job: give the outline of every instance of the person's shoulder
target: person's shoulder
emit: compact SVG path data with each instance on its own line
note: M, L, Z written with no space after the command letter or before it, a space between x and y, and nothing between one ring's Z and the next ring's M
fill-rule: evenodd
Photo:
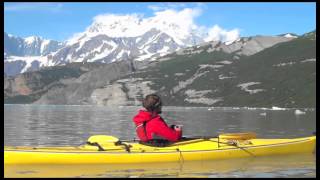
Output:
M134 117L138 117L139 116L144 115L144 114L143 110L138 110L138 111L134 116Z
M164 119L159 115L157 115L154 119L157 121L165 123Z

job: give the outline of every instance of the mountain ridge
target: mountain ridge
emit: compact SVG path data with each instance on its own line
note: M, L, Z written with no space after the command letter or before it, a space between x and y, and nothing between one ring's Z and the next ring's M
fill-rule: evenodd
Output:
M64 65L68 63L77 62L99 62L108 63L125 60L152 61L167 54L178 51L182 51L189 48L186 46L181 46L175 42L174 38L164 32L154 29L152 29L141 36L121 38L121 37L112 38L104 34L100 34L92 37L82 36L72 44L64 42L63 46L59 46L56 51L48 53L49 54L38 56L31 56L27 58L22 56L9 56L10 54L6 53L7 49L5 44L5 75L16 75L28 71L34 71L46 66ZM293 37L254 36L249 38L245 37L232 42L222 42L218 41L202 42L202 44L210 44L221 45L223 50L231 52L234 49L238 49L242 47L246 48L246 43L255 43L256 47L260 47L260 49L253 50L253 47L248 47L253 52L243 51L246 55L250 55L274 44L277 43L293 39ZM252 38L256 41L251 41ZM38 53L34 55L40 55ZM36 37L35 39L40 39ZM37 45L42 47L42 45Z

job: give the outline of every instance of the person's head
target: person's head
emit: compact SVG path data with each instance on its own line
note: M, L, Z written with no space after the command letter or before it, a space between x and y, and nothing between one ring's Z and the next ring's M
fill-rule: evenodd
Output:
M162 103L160 97L158 95L154 94L151 94L147 95L143 101L143 106L147 111L151 112L155 112L160 114L161 112L162 107Z

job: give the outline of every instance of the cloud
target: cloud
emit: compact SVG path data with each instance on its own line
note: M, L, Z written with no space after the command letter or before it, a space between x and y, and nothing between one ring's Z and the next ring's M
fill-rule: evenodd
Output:
M195 18L196 18L202 15L203 9L207 9L207 6L203 3L196 3L194 8L185 8L181 10L175 10L178 8L185 7L187 4L179 3L168 3L163 5L153 6L148 7L153 10L155 15L154 19L161 19L170 22L174 22L189 31L193 29L197 31L200 36L205 36L204 41L213 41L232 42L240 37L240 32L238 28L233 29L228 31L229 30L224 29L217 25L211 26L213 27L200 26L195 23Z
M236 28L232 30L228 31L224 29L223 29L217 25L214 25L214 26L208 29L208 35L205 39L205 41L218 41L227 42L231 42L239 38L240 36L240 34L239 29Z
M106 23L110 22L119 21L129 20L138 21L138 20L143 18L144 15L142 14L137 13L127 14L117 14L105 13L107 14L102 14L98 15L93 18L93 21L97 23Z
M63 4L61 3L43 3L36 2L32 3L5 3L4 6L4 11L7 12L13 12L30 11L38 11L55 12L59 12L62 10Z
M165 8L161 6L151 5L149 6L148 7L148 8L154 11L164 10Z
M194 20L195 18L200 16L202 12L201 9L196 9L198 8L193 9L189 8L185 8L184 10L178 11L170 9L169 9L162 11L155 12L155 16L151 18L155 21L164 22L175 24L184 29L187 31L198 28L197 27L197 25L196 25Z
M87 31L91 32L91 33L104 31L108 33L112 36L116 36L116 34L120 36L119 32L122 32L122 30L126 29L124 35L128 37L132 37L140 35L145 32L151 28L156 28L170 34L169 30L173 34L174 28L182 34L179 35L185 36L189 35L191 30L198 28L194 21L195 18L201 15L201 9L195 8L186 8L180 11L172 9L168 9L154 12L154 16L146 17L142 14L135 13L131 14L101 14L94 17L92 25L87 28Z
M154 11L158 11L170 9L178 9L186 7L186 4L182 3L158 3L158 5L149 5L148 8Z
M163 4L166 6L148 6L154 10L153 16L149 17L145 17L144 14L133 13L131 14L99 14L93 18L93 22L86 30L89 34L93 36L97 33L105 33L112 37L135 37L144 33L152 28L156 28L172 36L177 41L190 37L191 32L206 41L213 41L211 40L227 42L233 41L239 38L240 34L238 29L227 30L217 25L211 26L200 25L196 23L195 19L202 16L205 5L201 4L196 4L196 6L192 8L188 7L180 10L169 8L169 5L172 7L181 7L185 6L184 4L174 3L176 4ZM70 39L78 38L79 34Z

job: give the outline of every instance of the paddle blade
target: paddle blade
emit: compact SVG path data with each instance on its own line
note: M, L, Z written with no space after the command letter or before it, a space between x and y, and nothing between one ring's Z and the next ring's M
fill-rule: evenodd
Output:
M94 135L90 137L89 137L87 141L90 143L98 143L102 145L102 144L115 143L119 141L119 139L117 137L105 135Z
M219 137L221 139L236 140L247 140L256 138L256 133L252 132L246 132L242 133L230 133L220 134Z

